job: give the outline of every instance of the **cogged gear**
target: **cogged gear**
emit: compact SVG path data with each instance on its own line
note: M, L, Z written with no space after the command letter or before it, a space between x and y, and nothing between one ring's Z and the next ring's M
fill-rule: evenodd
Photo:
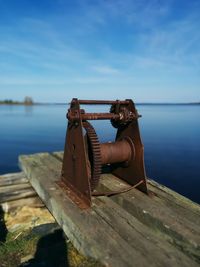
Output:
M89 149L89 153L88 154L91 166L91 179L90 183L91 187L91 191L93 191L97 186L99 182L101 171L101 159L100 144L96 133L92 125L87 121L83 121L83 126L86 132L87 136Z

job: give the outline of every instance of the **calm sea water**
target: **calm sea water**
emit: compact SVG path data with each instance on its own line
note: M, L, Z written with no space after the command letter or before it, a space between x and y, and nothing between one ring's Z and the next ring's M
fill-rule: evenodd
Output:
M140 129L145 149L145 161L147 176L171 188L197 202L200 203L200 105L138 105L137 108L142 117L139 121L140 125ZM19 171L18 162L18 155L23 154L29 154L37 152L47 152L63 150L67 122L65 116L68 107L64 105L16 106L0 105L0 174ZM108 121L98 121L92 122L96 129L101 141L113 141L115 132ZM105 107L90 107L90 111L106 111Z

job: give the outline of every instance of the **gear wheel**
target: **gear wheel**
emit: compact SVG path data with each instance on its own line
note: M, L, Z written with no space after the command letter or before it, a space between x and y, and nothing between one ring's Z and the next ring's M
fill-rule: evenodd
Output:
M119 120L111 119L111 123L114 128L122 128L126 126L126 125L138 117L130 110L126 107L127 106L117 104L113 104L110 109L110 113L112 113L120 115L120 119Z
M91 180L90 182L91 186L91 191L93 191L97 186L99 182L101 171L101 161L100 144L96 133L92 125L87 121L83 121L83 126L86 132L88 141L88 148L89 153L88 154L91 167Z

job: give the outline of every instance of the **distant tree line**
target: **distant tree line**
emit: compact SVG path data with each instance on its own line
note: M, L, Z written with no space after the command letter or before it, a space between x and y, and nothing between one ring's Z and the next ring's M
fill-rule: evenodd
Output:
M11 99L6 99L2 101L3 100L0 100L0 104L6 104L10 105L15 104L32 105L34 104L33 99L31 97L27 96L24 98L24 101L15 101Z
M31 97L27 96L26 96L24 100L24 104L27 105L32 105L33 103L33 99Z

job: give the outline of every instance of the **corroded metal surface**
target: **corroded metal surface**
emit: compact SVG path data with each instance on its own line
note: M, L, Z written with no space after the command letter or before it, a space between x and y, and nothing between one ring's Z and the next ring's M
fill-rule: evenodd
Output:
M99 100L83 100L73 99L67 114L68 123L62 171L61 180L77 197L81 201L87 206L91 206L91 195L101 195L104 193L96 193L94 191L98 184L100 177L102 165L111 165L111 169L113 174L129 183L132 187L136 187L147 194L145 167L144 169L143 148L140 136L138 122L139 115L132 100L117 101ZM112 142L100 144L95 130L87 120L110 120L113 127L117 128L117 134L115 140ZM80 108L80 104L88 105L91 104L111 104L110 113L88 113L83 109ZM120 192L109 192L112 194Z

